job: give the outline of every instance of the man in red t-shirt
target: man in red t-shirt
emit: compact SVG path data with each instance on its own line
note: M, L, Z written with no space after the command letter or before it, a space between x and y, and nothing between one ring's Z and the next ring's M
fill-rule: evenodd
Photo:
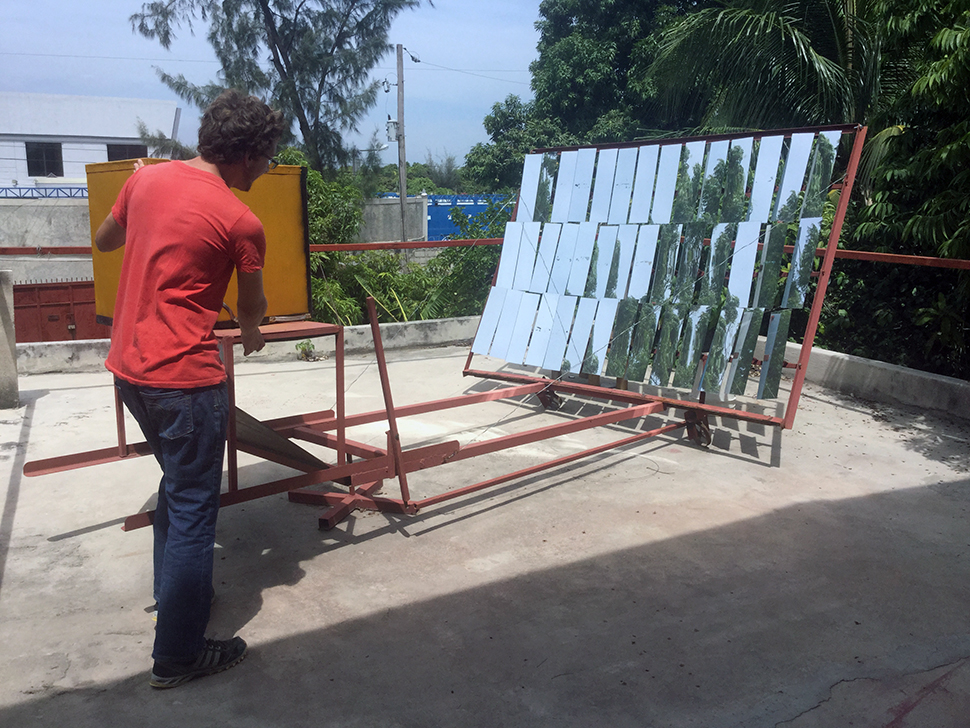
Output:
M96 233L95 242L101 252L125 247L106 368L113 372L121 397L141 427L163 471L154 521L154 594L158 608L150 685L160 688L174 687L194 678L230 668L244 657L247 644L239 637L221 642L204 638L212 592L213 551L229 411L225 372L213 331L231 276L236 271L239 295L236 309L245 355L264 347L258 326L268 309L261 280L266 246L262 224L229 188L249 191L254 181L271 167L284 126L282 115L259 100L230 89L218 97L204 113L199 132L199 156L194 159L138 168L125 184L113 208Z

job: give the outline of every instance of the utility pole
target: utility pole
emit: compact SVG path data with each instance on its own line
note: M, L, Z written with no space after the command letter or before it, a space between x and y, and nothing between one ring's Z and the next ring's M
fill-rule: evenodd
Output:
M405 148L404 109L404 81L403 44L396 44L397 60L397 82L398 99L397 118L397 134L399 165L399 191L401 222L401 242L407 242L406 225L407 181L407 173ZM409 257L405 250L405 260Z

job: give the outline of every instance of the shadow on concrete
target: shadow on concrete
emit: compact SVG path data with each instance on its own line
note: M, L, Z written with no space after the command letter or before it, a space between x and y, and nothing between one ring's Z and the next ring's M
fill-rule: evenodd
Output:
M118 682L24 697L23 702L0 709L0 724L8 726L270 726L507 727L771 726L793 719L827 700L835 685L933 669L970 656L970 538L967 527L970 480L929 488L921 487L847 500L803 503L747 520L582 560L579 537L575 562L431 599L421 599L421 583L415 581L414 602L316 629L309 625L291 637L254 646L246 662L229 672L167 692L149 690L146 672ZM216 617L222 628L243 624L251 617L260 590L300 580L305 568L326 569L325 551L341 536L277 527L259 511L269 505L255 502L223 514L220 539L227 547L219 571L228 582ZM893 721L900 694L872 698L871 725L920 726L919 711L911 706L907 721ZM420 516L407 522L407 533L416 540L430 529L459 528L464 515L438 512L435 519ZM403 547L387 532L386 559ZM936 726L964 726L964 713ZM301 620L295 607L280 619Z

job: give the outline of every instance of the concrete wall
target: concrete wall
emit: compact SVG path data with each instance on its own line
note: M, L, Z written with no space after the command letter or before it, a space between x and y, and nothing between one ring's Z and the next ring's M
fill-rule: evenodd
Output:
M13 284L11 272L6 270L0 270L0 409L10 409L19 407L19 391L17 361L17 353L15 340L13 296Z
M398 198L380 198L366 201L363 212L364 222L360 237L362 242L386 242L401 241L401 229L400 204ZM427 240L427 195L408 197L406 203L407 240Z
M71 280L93 280L93 270L90 256L37 255L37 248L91 246L91 236L87 199L12 199L0 201L0 247L24 248L24 256L3 256L0 265L11 270L15 284Z

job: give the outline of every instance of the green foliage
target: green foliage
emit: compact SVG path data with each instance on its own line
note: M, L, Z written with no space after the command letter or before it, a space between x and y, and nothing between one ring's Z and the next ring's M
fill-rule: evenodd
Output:
M525 154L536 148L574 144L578 139L565 131L557 120L537 114L533 102L525 103L516 95L508 95L504 102L494 104L491 113L486 116L483 122L491 142L476 144L465 157L466 175L488 192L506 192L517 188L521 180L521 172Z
M343 173L330 180L324 179L320 172L307 168L308 219L310 243L314 245L321 244L343 244L357 241L363 220L362 206L363 200L359 189L349 175ZM308 162L304 154L296 148L288 147L278 152L277 157L282 164L297 165L307 167Z
M198 86L181 75L175 77L160 71L161 80L184 99L202 108L225 88L232 87L267 98L272 105L281 109L298 127L311 168L318 170L335 167L348 161L348 152L342 147L341 134L354 129L375 101L378 82L368 79L371 71L388 50L387 34L392 20L403 10L418 7L421 0L308 0L297 3L287 0L171 0L167 2L149 2L129 18L135 31L168 49L176 38L175 30L186 25L191 31L198 20L208 23L207 38L222 66L218 81Z

